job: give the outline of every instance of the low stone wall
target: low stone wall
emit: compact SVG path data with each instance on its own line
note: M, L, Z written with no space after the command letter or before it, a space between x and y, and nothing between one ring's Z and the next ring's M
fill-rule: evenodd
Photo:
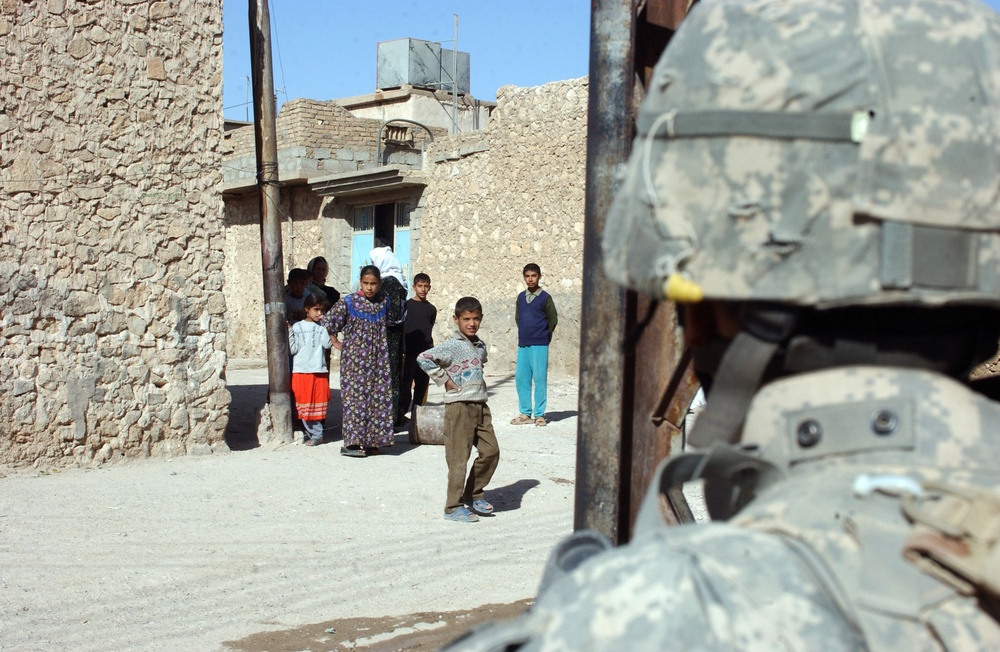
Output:
M554 297L560 321L550 351L550 368L555 372L577 374L579 357L584 217L587 104L587 79L556 82L533 88L503 87L498 91L497 104L486 132L436 140L429 150L429 182L418 210L421 228L420 255L413 269L432 276L432 302L440 309L436 338L447 337L452 329L450 314L457 298L473 294L484 304L483 338L488 342L492 370L514 370L518 334L513 320L516 295L524 289L522 269L527 262L538 263L542 270L542 286Z
M220 3L58 0L36 1L0 0L0 228L0 463L22 465L94 464L122 457L223 452L229 397L223 377L227 356L221 187L222 8Z

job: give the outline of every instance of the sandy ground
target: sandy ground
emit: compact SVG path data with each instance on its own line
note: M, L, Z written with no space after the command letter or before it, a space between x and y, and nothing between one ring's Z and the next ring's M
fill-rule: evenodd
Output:
M456 619L462 626L487 616L517 613L534 594L550 548L572 529L577 401L576 378L550 378L547 428L508 425L517 412L513 376L487 376L502 459L486 495L497 514L476 524L457 524L442 519L446 473L442 446L412 445L404 432L384 454L360 460L339 456L340 441L313 448L295 444L257 446L253 421L266 396L267 371L258 366L232 364L227 376L234 399L228 437L235 451L225 455L134 461L98 468L52 472L0 469L0 650L261 650L432 649L451 637ZM337 410L328 417L329 439L339 439ZM431 401L440 400L440 389L432 388Z

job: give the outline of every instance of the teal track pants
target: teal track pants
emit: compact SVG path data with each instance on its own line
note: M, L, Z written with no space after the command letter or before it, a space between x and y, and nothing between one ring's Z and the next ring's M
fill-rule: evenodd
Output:
M519 412L534 418L542 417L545 413L547 401L547 380L548 346L519 346L516 360L515 383L518 396Z

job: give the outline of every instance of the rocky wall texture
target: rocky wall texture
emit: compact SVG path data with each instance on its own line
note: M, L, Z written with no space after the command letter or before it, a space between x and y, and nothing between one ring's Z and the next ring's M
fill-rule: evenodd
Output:
M226 195L225 206L225 292L229 321L228 352L231 357L265 359L266 355L266 344L263 301L263 284L259 196L255 193ZM305 268L311 258L322 255L330 258L324 243L323 224L319 217L322 200L305 186L282 187L280 192L278 209L281 220L283 275L287 278L288 272L295 267ZM338 279L331 275L327 283L341 289ZM348 229L343 238L350 243L350 234Z
M222 7L220 2L123 0L0 0L0 351L0 464L29 465L95 464L119 458L227 451L224 439L230 397L224 382L227 316L223 288L223 218L221 188Z
M587 104L587 79L578 79L528 88L500 87L488 128L483 132L436 140L429 150L428 184L416 216L420 221L420 253L413 270L428 273L432 278L431 301L440 309L436 338L446 337L453 327L450 317L455 301L466 294L478 297L484 306L483 338L487 341L493 371L513 371L518 337L513 317L516 295L523 290L522 267L529 262L540 264L543 286L553 297L561 320L550 349L550 370L573 374L578 373L579 357L584 217Z

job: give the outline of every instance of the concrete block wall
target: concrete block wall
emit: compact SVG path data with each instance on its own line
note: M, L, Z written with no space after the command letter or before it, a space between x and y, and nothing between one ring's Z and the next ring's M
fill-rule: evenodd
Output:
M357 117L331 101L297 99L284 103L277 118L275 127L279 150L279 175L283 178L310 178L367 168L376 167L378 150L378 136L382 121ZM256 169L254 131L251 125L227 131L226 138L226 183L239 179L253 181ZM429 144L430 140L425 130L414 127L412 147L389 146L390 163L403 164L419 167L422 162L419 154L421 145ZM447 131L439 128L431 130L435 138L447 136Z
M222 9L219 2L114 0L98 3L88 0L0 0L0 351L0 464L90 465L126 457L223 452L229 397L223 377L227 356L221 185Z

